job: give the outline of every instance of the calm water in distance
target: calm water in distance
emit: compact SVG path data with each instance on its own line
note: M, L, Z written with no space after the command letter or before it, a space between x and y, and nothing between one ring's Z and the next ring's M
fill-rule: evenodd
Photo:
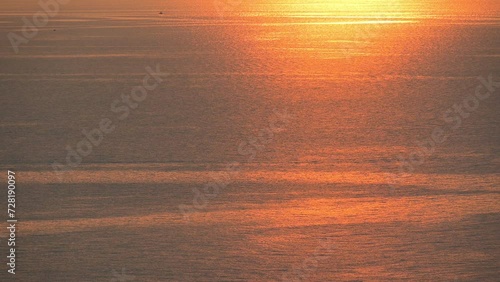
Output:
M184 5L150 1L142 8L98 6L72 6L58 15L14 56L5 34L22 29L21 17L34 13L21 5L0 13L1 49L0 54L1 168L18 171L18 281L474 281L498 281L500 245L499 88L476 106L472 99L464 117L453 110L481 85L480 76L500 81L499 52L500 43L498 9L469 14L434 7L428 2L408 4L364 1L357 12L322 1L316 5L300 5L299 1L261 1L222 8L222 15ZM83 137L81 130L96 128L102 118L110 118L117 128L62 180L52 172L52 162L65 163L67 145L74 147ZM143 81L147 66L157 66L170 75L121 121L109 105ZM239 173L232 174L227 185L185 220L178 205L193 205L205 185L236 161ZM407 159L423 145L432 150L410 173L399 157ZM437 127L447 135L446 141L431 147L429 141ZM287 118L270 136L268 131L277 114ZM1 281L15 281L4 270L0 270Z

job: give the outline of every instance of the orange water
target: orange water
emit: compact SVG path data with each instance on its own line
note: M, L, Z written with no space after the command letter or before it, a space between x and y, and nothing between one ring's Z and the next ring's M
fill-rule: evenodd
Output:
M69 4L15 55L5 39L0 50L1 166L18 172L18 281L133 281L225 281L457 281L496 281L499 276L499 129L498 92L494 92L455 129L442 116L451 106L462 103L481 83L476 77L492 75L499 82L499 16L496 1L482 1L476 6L463 1L358 1L282 1L237 2L216 11L211 1L146 1L142 5L130 0L119 5L110 1ZM81 164L59 178L50 165L54 162L65 163L66 145L75 146L83 137L81 130L95 128L103 117L110 117L117 127ZM127 119L119 122L109 106L142 81L147 66L157 65L170 74ZM225 185L186 219L178 205L192 205L207 182L227 171L226 165L235 161L239 166ZM418 141L427 141L438 126L450 136L410 172L397 159L419 151ZM21 3L10 3L0 15L1 34L22 29L22 16L30 17L37 8ZM264 142L260 139L278 111L290 117ZM0 279L12 279L1 269Z

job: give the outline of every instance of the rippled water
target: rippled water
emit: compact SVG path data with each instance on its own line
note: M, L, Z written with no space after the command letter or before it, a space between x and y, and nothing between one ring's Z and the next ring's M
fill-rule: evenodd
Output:
M493 1L484 1L484 8L462 4L446 10L426 1L392 2L363 1L354 12L347 0L342 7L323 1L303 5L304 1L260 1L226 6L217 13L205 3L148 1L139 10L130 2L112 12L108 4L91 8L80 3L65 9L14 55L5 34L22 29L21 17L33 14L22 3L1 13L0 90L1 167L18 172L18 266L16 280L26 281L282 281L497 281L500 274L499 140L499 89L483 100L462 115L447 110L463 103L491 73L494 81L500 81L498 8ZM65 163L67 145L74 147L83 139L82 130L97 128L102 118L110 118L116 127L78 166L58 177L51 166L54 162ZM110 105L143 81L147 67L159 64L169 76L121 121ZM437 127L448 137L421 160L420 142L428 146ZM215 178L219 179L219 189L203 189ZM178 207L193 206L195 211L186 216ZM411 170L401 159L415 158ZM12 279L1 269L0 279Z

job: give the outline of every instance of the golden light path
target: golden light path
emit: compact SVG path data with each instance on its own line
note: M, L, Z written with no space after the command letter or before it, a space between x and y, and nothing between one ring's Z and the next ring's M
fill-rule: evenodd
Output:
M394 24L411 23L415 23L419 21L413 20L361 20L359 21L330 21L308 22L299 22L277 23L264 23L259 25L263 26L267 26L288 25L361 25L376 24L374 25L383 24Z
M283 10L291 11L312 12L348 12L358 14L364 14L368 13L377 14L382 14L398 12L402 12L404 7L412 4L413 1L389 0L368 0L354 1L350 0L330 1L309 1L289 0L284 2L273 4L269 3L272 1L265 1L268 6L273 7L273 6L278 7Z
M264 16L268 15L273 16L302 17L334 17L338 16L347 17L363 17L384 18L411 17L416 10L415 7L421 6L424 1L408 0L410 1L394 0L365 0L355 1L351 0L331 1L324 0L320 1L288 0L277 1L265 0L261 0L250 3L236 1L238 5L232 5L224 7L226 11L233 12L240 15Z

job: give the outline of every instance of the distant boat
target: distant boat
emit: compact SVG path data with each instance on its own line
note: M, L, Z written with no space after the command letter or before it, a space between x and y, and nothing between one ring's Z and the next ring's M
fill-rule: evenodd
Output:
M162 11L158 13L161 15L164 13Z

